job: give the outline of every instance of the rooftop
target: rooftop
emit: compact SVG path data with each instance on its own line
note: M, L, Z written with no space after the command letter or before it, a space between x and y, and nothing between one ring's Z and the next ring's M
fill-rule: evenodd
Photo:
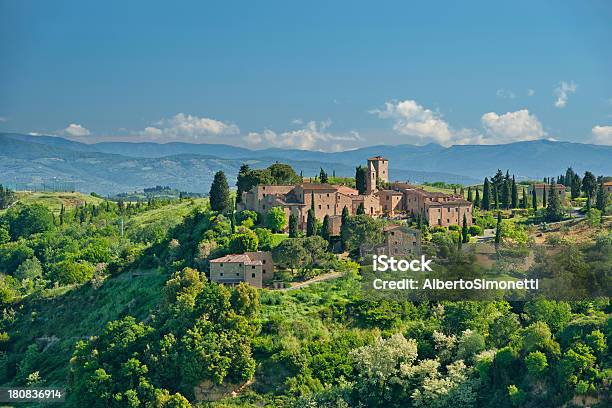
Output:
M367 161L388 161L387 159L382 157L383 156L375 156L367 159L369 160Z
M251 259L248 254L230 254L222 257L211 260L210 259L210 263L242 263L246 265L262 265L262 261L258 260Z

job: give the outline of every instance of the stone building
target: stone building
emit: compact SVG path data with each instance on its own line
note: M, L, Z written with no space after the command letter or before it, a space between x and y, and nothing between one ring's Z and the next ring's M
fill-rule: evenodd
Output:
M383 232L384 236L384 240L381 244L373 246L369 246L365 244L361 246L360 251L362 256L371 255L383 255L392 256L396 258L411 258L421 254L421 231L417 229L409 227L405 225L389 225L384 227Z
M373 217L404 215L415 217L419 215L432 226L462 225L464 214L470 226L472 222L472 204L459 195L430 192L406 183L394 183L389 186L388 160L379 156L368 159L368 174L366 178L366 194L360 195L357 190L350 187L326 184L306 183L295 185L256 185L249 191L243 193L242 202L238 205L239 210L247 209L255 211L264 217L271 207L282 207L287 217L293 214L297 217L299 227L305 230L308 211L314 202L315 217L321 221L328 215L332 224L332 234L337 235L339 228L339 219L345 206L352 216L357 213L359 207L363 205L365 214ZM384 183L385 188L378 189L378 185Z
M228 285L235 285L244 282L261 289L264 283L273 280L274 268L271 252L259 252L249 252L242 254L230 254L210 261L210 279L211 281Z
M603 183L604 191L609 194L612 194L612 181L608 181Z
M544 183L537 183L530 185L528 189L529 197L531 197L533 193L532 192L535 188L537 200L540 202L543 202L544 190L546 190L547 197L548 197L553 188L558 192L560 200L564 203L566 199L566 195L565 186L561 184L556 184L552 185Z
M389 183L388 160L380 156L376 156L368 159L367 162L367 166L368 174L366 178L366 194L372 194L377 190L378 182Z
M414 217L421 216L428 223L430 227L439 226L447 227L451 225L462 225L464 214L468 225L472 225L473 212L472 203L464 199L461 195L447 194L440 192L430 192L407 183L393 183L390 188L402 194L401 207L406 214Z

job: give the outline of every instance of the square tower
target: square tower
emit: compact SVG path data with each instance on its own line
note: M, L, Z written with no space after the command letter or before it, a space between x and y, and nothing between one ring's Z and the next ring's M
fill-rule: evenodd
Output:
M388 160L380 156L376 156L368 159L368 174L366 180L366 185L367 193L370 194L377 190L377 180L380 180L384 182L389 182L388 165Z

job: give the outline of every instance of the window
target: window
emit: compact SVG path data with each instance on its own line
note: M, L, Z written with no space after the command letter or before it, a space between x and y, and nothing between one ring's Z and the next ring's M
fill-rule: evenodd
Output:
M218 264L221 266L219 267L223 267L223 263Z
M254 278L256 277L256 273L252 273L251 275L253 279Z
M330 209L330 205L328 203L327 208L328 209Z
M391 231L390 235L393 236L394 236L394 231Z
M318 208L321 209L322 209L322 207L319 203Z
M223 276L223 272L219 272L221 273L218 275Z
M253 264L252 269L255 269L255 266Z
M239 276L239 273L236 273L236 276Z
M266 263L266 260L264 259L263 258L262 262L265 266Z

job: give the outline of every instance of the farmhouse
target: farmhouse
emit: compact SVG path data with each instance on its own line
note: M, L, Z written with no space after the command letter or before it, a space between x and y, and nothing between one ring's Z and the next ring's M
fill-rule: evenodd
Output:
M410 258L421 254L421 231L417 229L409 227L405 225L388 225L383 229L384 239L383 243L373 246L364 243L360 248L361 255L384 255L402 258Z
M561 184L556 184L552 185L544 183L535 183L530 185L528 190L530 197L534 189L535 189L537 200L541 202L544 200L544 192L545 190L548 198L548 194L549 195L553 188L559 195L561 202L565 202L566 195L565 192L565 186Z
M210 261L210 280L214 282L221 283L228 285L235 285L244 282L261 289L264 282L272 280L274 273L274 268L271 252L259 252L249 252L242 254L230 254Z
M361 194L355 189L349 187L329 184L305 183L294 185L258 185L243 193L242 200L238 207L239 210L249 209L263 216L271 207L281 207L289 218L290 214L296 215L300 229L306 228L308 210L313 206L316 219L322 220L327 215L332 223L332 235L339 229L339 219L345 206L351 215L356 214L359 207L363 206L365 214L374 217L404 214L415 217L420 215L431 226L461 225L465 214L469 226L472 222L472 204L461 196L436 192L430 192L406 183L392 183L389 188L382 189L378 186L389 186L388 160L379 156L368 158L365 194Z
M603 183L604 191L609 194L612 194L612 181L608 181Z

